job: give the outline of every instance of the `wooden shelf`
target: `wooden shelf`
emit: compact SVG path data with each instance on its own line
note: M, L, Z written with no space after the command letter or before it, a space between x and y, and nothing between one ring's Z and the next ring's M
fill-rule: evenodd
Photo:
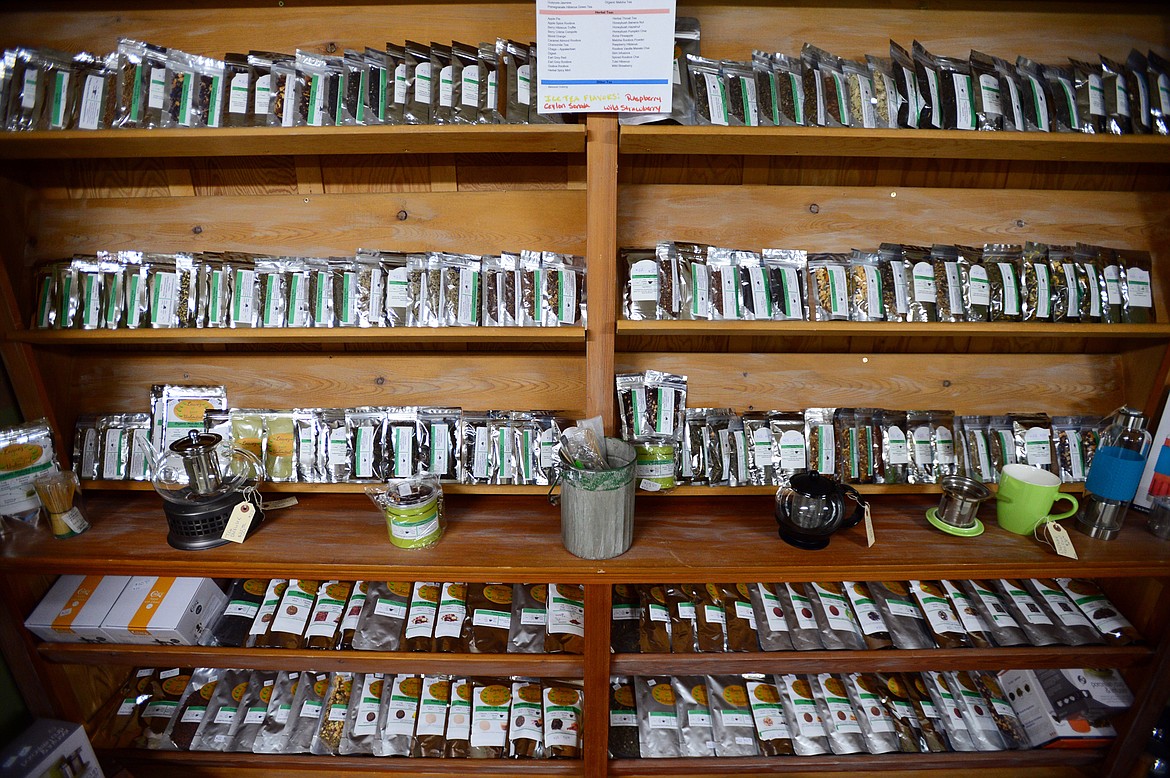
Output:
M48 661L66 664L243 668L262 670L284 670L310 667L319 671L439 673L491 676L535 675L558 678L581 678L585 663L581 656L562 654L511 654L423 653L368 651L327 651L250 648L237 649L212 647L109 644L79 644L42 642L38 647L39 654Z
M767 773L798 773L803 776L818 774L859 773L865 775L878 771L944 770L950 775L966 774L975 769L1016 768L1022 776L1030 769L1061 766L1080 767L1095 765L1103 759L1105 753L1098 749L1039 749L1027 751L980 752L933 754L904 754L792 757L683 758L677 759L610 760L608 775L635 778L641 776L731 776Z
M364 494L367 488L379 485L375 483L323 483L265 482L261 489L261 493L298 494ZM443 483L442 488L445 495L494 495L498 496L547 495L550 486L529 485L451 484ZM82 488L88 491L154 492L153 486L147 481L92 480L82 482Z
M610 662L611 672L620 675L687 675L717 673L845 673L863 671L895 672L933 670L988 670L1080 667L1084 666L1122 668L1149 661L1155 653L1147 646L1107 647L1079 647L968 649L891 650L879 651L797 651L695 654L615 654Z
M622 154L686 155L815 156L836 157L1048 161L1170 164L1170 139L1154 136L1119 136L1064 133L973 132L932 130L907 130L804 127L734 127L641 125L621 127L619 148Z
M1034 339L1038 342L1061 340L1072 338L1117 340L1144 343L1170 339L1170 324L1133 324L1025 323L997 322L993 323L851 322L705 321L688 320L668 321L634 321L619 319L617 323L617 335L635 336L794 337L808 338L849 336L882 338L893 337L901 338L918 337L936 339L946 337L1002 340L1007 339Z
M836 534L825 551L802 551L779 540L769 496L721 496L637 501L633 546L615 559L592 561L571 556L561 544L559 511L540 496L452 495L447 501L447 531L431 549L403 550L389 544L383 521L364 495L304 495L296 507L274 512L247 543L194 552L170 549L159 496L140 493L95 493L87 501L93 528L79 537L58 541L45 532L18 525L0 549L0 572L333 578L356 580L429 580L578 583L661 582L665 576L688 582L849 580L1075 576L1088 577L1170 576L1170 543L1154 542L1135 513L1115 541L1101 541L1071 532L1080 560L1067 560L1031 539L999 529L989 508L983 510L987 532L976 538L953 538L931 528L924 518L925 509L937 503L928 496L891 495L872 502L877 544L868 549L860 526Z
M7 333L7 340L44 346L167 346L177 349L213 344L236 345L269 345L302 344L352 347L419 343L439 345L458 343L506 344L516 346L531 344L584 346L585 330L580 327L447 327L347 328L315 328L233 329L211 328L183 329L53 330L29 329Z
M737 487L721 486L683 485L667 491L639 491L637 495L650 498L665 497L712 497L725 495L740 496L776 495L778 486L741 486ZM859 493L867 495L938 495L942 493L942 487L936 484L851 484ZM1080 494L1084 488L1084 483L1070 483L1061 486L1059 491ZM997 489L997 484L985 484L994 493ZM125 482L105 482L113 485Z
M376 776L390 774L406 775L412 778L428 778L432 776L498 775L505 776L551 776L582 775L581 760L454 759L386 758L347 756L285 755L254 755L249 753L177 752L134 750L98 750L99 756L109 757L124 765L136 775L193 774L201 776L234 776L241 775L274 776L338 774Z
M513 152L527 154L553 152L584 153L586 132L584 124L546 125L429 125L337 127L258 127L250 128L125 130L9 132L0 134L0 159L61 159L217 157L292 155L331 155Z

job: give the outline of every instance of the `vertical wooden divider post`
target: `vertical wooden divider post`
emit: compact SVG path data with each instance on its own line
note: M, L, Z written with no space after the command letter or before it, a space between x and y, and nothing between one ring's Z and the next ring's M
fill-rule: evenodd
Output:
M616 255L618 123L616 115L590 115L587 119L586 152L586 245L588 310L585 375L587 417L601 415L607 435L615 433L614 372L616 325ZM586 585L585 711L584 772L590 778L601 778L607 771L608 688L610 653L610 587L608 583L599 582Z

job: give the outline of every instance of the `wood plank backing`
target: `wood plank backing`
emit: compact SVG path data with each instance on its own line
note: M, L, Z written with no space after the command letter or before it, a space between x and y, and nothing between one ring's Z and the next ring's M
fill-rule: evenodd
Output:
M66 408L72 412L147 411L150 385L160 383L225 386L232 406L257 408L346 407L365 405L450 405L473 409L548 409L579 413L585 409L584 367L578 356L552 354L511 355L503 354L411 355L375 355L371 354L254 356L233 354L119 355L98 352L77 357L70 383L72 393Z
M249 0L215 8L185 3L169 6L153 3L112 13L106 6L76 3L69 9L6 13L0 19L0 46L46 45L70 51L91 50L102 54L114 48L119 37L129 36L194 53L221 56L224 52L257 49L291 52L299 48L321 53L340 53L344 48L383 47L386 41L411 39L426 43L439 36L443 41L452 37L472 44L502 36L527 42L535 37L535 16L530 3L516 0L438 3L421 2L363 3L277 3Z
M797 54L806 40L841 57L860 59L866 54L888 53L890 37L909 49L912 41L918 39L933 53L964 58L972 48L1014 60L1020 53L1041 62L1063 62L1067 57L1094 58L1097 53L1124 60L1131 48L1165 47L1167 40L1165 8L1150 4L1111 5L1104 14L1101 6L1087 3L1034 3L999 0L977 3L900 0L878 3L835 3L824 0L799 0L777 4L735 3L724 0L679 3L678 15L699 17L702 27L702 53L706 57L748 59L753 48Z
M1061 245L1080 241L1113 247L1151 251L1155 257L1170 257L1170 194L1155 192L1127 192L1012 190L980 190L882 187L656 186L619 186L618 209L618 246L650 246L663 239L687 240L755 250L765 247L802 248L811 251L848 251L854 248L874 248L883 241L931 245L936 242L978 245L989 242L1020 243L1028 239ZM1166 273L1154 263L1155 306L1163 313L1170 298Z
M961 415L1037 411L1052 414L1106 414L1125 402L1141 403L1145 397L1129 397L1122 383L1118 357L1105 355L945 354L928 355L619 353L616 358L617 373L656 369L689 376L687 404L692 407L729 407L740 410L788 410L812 407L892 407L900 409L950 409Z
M441 250L487 253L528 248L584 254L584 191L494 191L490 192L420 193L409 192L318 196L306 195L195 197L163 197L44 202L35 256L50 258L107 249L141 249L157 251L235 250L294 255L347 255L359 247L414 251Z

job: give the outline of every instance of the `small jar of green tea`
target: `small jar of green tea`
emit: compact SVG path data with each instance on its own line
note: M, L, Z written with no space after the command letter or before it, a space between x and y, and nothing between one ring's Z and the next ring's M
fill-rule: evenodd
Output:
M675 475L675 443L671 441L654 440L652 441L637 441L633 443L636 453L635 477L637 488L646 491L659 491L672 489L676 486Z
M383 513L391 543L397 547L411 549L424 548L436 544L442 535L444 527L441 488L435 478L391 480L386 485L367 489L367 493Z

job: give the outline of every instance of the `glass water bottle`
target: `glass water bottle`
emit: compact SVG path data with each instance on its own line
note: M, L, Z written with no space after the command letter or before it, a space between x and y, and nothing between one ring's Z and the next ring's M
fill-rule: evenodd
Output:
M1108 540L1116 537L1136 492L1152 442L1151 434L1145 429L1146 420L1139 411L1123 406L1105 420L1109 424L1101 435L1098 447L1089 470L1081 509L1077 516L1077 528L1091 537Z

